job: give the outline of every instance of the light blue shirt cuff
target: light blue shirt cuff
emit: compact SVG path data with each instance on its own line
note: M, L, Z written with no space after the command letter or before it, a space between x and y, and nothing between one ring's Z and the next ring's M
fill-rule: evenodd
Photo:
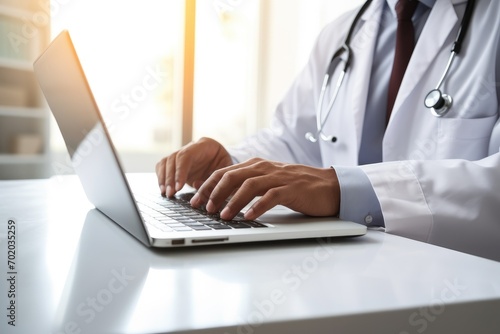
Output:
M384 227L384 221L380 205L373 188L368 178L361 168L356 167L334 166L339 182L341 194L340 205L339 218L370 226Z

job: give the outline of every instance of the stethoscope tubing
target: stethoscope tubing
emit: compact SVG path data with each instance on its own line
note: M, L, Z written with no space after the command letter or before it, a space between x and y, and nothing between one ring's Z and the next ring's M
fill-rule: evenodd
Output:
M333 55L322 83L318 104L316 111L316 120L317 130L314 136L311 132L305 134L306 139L312 142L317 142L319 136L323 141L330 141L335 137L326 135L323 130L332 110L352 59L352 56L349 44L351 36L359 20L373 0L368 0L363 5L356 15L351 25L344 43ZM463 18L456 38L453 44L447 64L443 73L438 82L437 86L427 94L424 100L424 104L430 111L433 116L438 117L442 117L447 114L452 104L453 100L451 96L442 93L440 89L449 73L456 56L459 54L464 39L469 26L475 4L475 0L468 0ZM325 95L335 68L332 68L335 60L341 56L345 52L347 53L344 68L340 74L334 91L328 105L326 114L323 119L322 112ZM434 98L437 93L439 98Z

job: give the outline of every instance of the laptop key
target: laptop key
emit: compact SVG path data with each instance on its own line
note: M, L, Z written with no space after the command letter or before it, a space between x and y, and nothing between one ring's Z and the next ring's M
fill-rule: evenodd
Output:
M165 224L170 223L176 222L178 221L174 218L172 218L168 216L164 216L162 217L156 217L156 220L160 221Z
M173 232L174 230L166 225L162 225L160 226L156 226L156 227L164 232Z
M200 222L206 225L216 225L221 224L221 223L215 220L209 219L210 218L207 218L198 220Z
M172 223L164 224L171 228L181 228L186 227L186 225L181 223L175 222L176 223Z
M251 228L251 226L242 222L228 221L226 224L231 227L236 229L245 228Z
M216 223L218 224L211 224L207 226L209 226L213 229L217 230L226 229L230 229L232 228L224 224Z
M203 223L192 221L194 222L184 222L184 225L191 227L196 226L204 226L204 224L201 224Z
M261 223L254 221L246 221L243 223L250 225L250 226L256 228L267 227L269 227Z
M215 230L230 229L253 228L267 227L266 225L253 221L245 220L244 216L240 213L230 221L225 221L220 218L220 213L209 214L204 207L198 208L191 207L189 201L194 194L181 194L179 198L166 198L153 195L143 198L144 202L140 206L142 211L146 212L150 219L156 220L155 225L162 224L177 231L206 230L214 229Z
M207 226L203 225L197 226L199 225L190 225L191 228L195 230L211 230L211 228Z
M189 227L185 226L181 227L172 227L173 230L179 232L187 231L191 231L193 230Z

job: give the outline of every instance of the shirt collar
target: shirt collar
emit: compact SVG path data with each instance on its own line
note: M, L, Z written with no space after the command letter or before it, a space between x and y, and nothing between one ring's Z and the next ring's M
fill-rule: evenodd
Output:
M396 17L395 7L398 0L386 0L390 10L394 17ZM433 7L436 1L437 0L417 0L421 3L426 6L430 9Z

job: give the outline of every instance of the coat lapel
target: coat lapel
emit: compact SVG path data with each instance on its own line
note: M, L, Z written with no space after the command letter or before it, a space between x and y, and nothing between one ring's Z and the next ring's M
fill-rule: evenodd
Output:
M360 145L365 111L370 80L369 79L373 62L373 55L379 30L381 18L385 0L375 0L362 16L358 24L358 28L351 41L351 49L353 56L353 61L351 69L351 76L349 87L347 91L349 92L352 109L351 108L356 133L357 147L355 160L357 161L357 153Z
M404 102L413 90L422 79L427 70L444 46L454 28L458 22L458 18L454 7L454 3L462 2L465 0L438 0L431 11L413 52L413 54L402 82L395 103L391 118L398 112ZM429 90L435 88L429 86Z

